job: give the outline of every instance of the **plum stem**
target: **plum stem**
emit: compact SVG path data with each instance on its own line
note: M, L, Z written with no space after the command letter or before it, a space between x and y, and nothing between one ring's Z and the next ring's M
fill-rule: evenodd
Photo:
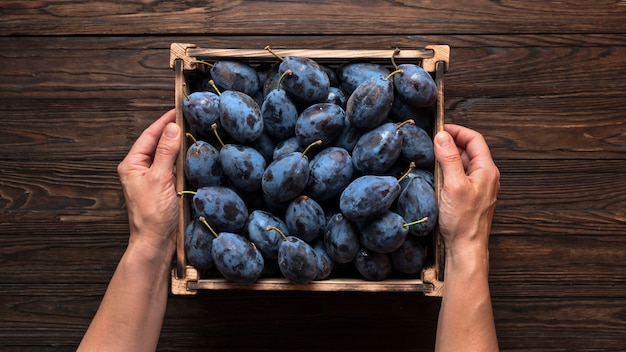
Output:
M396 130L400 129L402 127L407 124L415 125L415 123L413 119L408 119L400 123L396 126Z
M265 50L266 50L281 61L285 61L285 59L277 54L271 49L269 45L268 44L265 48Z
M395 56L399 54L401 49L397 48L393 51L391 58L391 61L394 68L395 69L399 68L395 61Z
M428 217L424 217L424 218L412 222L406 223L401 226L406 227L414 225L421 223L427 222L428 221Z
M197 140L191 133L187 132L185 135L190 139L191 139L196 146L200 145L199 144Z
M218 95L221 95L221 93L217 86L216 85L214 81L214 79L213 81L212 79L207 82L211 85Z
M184 195L185 194L190 194L195 195L198 193L194 191L180 191L176 194L180 197Z
M206 65L210 67L213 67L214 65L206 61L202 60L192 60L191 63L193 63L198 64L198 63Z
M186 100L190 100L190 97L188 92L187 91L187 87L186 83L183 83L182 88L182 92L186 99Z
M293 73L293 71L289 69L285 71L279 78L277 86L277 90L280 90L283 79L288 75L292 75Z
M276 231L283 237L285 241L288 241L288 239L286 235L278 228L270 225L266 227L266 230L270 231L272 230Z
M217 124L215 123L214 122L211 126L215 135L217 138L222 147L225 147L225 145L218 133L217 128Z
M415 162L411 161L409 165L409 167L407 171L398 179L398 183L402 182L410 173L416 166Z
M304 158L306 153L314 146L316 145L320 145L322 144L322 140L317 140L308 145L302 153L302 158Z
M397 69L392 72L386 77L385 76L385 80L388 80L393 76L397 74L402 74L404 71L400 69Z
M217 239L218 235L215 230L214 230L203 216L200 216L199 219L210 231Z

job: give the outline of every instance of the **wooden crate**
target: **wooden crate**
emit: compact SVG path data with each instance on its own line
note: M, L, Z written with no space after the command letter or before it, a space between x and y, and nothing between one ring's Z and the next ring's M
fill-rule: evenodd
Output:
M296 285L281 277L271 278L262 278L253 284L243 285L230 282L219 276L201 277L200 272L186 262L184 243L185 229L190 220L190 202L184 197L180 197L179 204L181 209L177 232L175 262L171 274L171 292L176 295L194 295L200 290L293 290L316 291L403 292L420 292L428 296L441 296L444 284L444 259L445 251L439 231L436 226L432 236L432 242L422 274L415 278L390 278L380 281L370 281L356 277L325 279L302 285ZM198 61L210 62L222 59L233 59L249 63L253 65L276 62L276 58L262 47L255 49L221 49L201 48L194 44L182 43L172 43L170 50L170 67L174 70L175 80L175 105L177 122L185 132L191 130L185 120L182 107L190 75L199 70ZM446 45L427 45L422 48L412 49L401 49L394 57L397 64L406 62L417 63L434 76L438 89L438 98L434 107L434 133L443 129L444 115L444 74L448 69L450 48ZM353 60L362 60L390 65L394 50L345 50L273 49L280 56L296 55L308 57L322 64L337 65ZM185 138L179 155L177 165L177 190L183 190L187 185L185 179L183 165L185 154L190 142ZM434 168L435 190L438 198L441 190L441 170L436 162Z

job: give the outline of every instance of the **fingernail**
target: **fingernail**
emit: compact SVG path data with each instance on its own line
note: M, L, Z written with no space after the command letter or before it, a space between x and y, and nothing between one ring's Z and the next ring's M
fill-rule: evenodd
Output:
M165 137L172 138L176 137L178 133L178 126L174 123L169 123L166 127L164 131L164 133Z
M451 138L449 134L445 132L441 132L437 134L436 138L437 144L441 147L445 148L449 146L452 143Z

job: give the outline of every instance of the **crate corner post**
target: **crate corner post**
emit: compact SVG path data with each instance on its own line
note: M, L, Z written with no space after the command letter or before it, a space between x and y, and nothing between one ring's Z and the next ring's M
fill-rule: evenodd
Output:
M189 284L193 282L197 282L199 278L198 271L194 268L188 265L185 269L184 276L179 277L177 273L177 269L173 268L171 272L171 293L174 295L193 295L197 294L197 290L191 289Z

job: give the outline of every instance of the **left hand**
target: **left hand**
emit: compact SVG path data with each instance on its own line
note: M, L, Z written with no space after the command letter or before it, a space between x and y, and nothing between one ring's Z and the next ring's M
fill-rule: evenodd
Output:
M130 235L129 244L139 243L159 257L165 253L168 259L172 256L175 248L175 237L179 212L177 197L175 165L178 153L181 147L181 129L175 122L175 110L170 110L146 129L136 141L123 161L119 164L117 169L124 193L129 217L130 229Z

